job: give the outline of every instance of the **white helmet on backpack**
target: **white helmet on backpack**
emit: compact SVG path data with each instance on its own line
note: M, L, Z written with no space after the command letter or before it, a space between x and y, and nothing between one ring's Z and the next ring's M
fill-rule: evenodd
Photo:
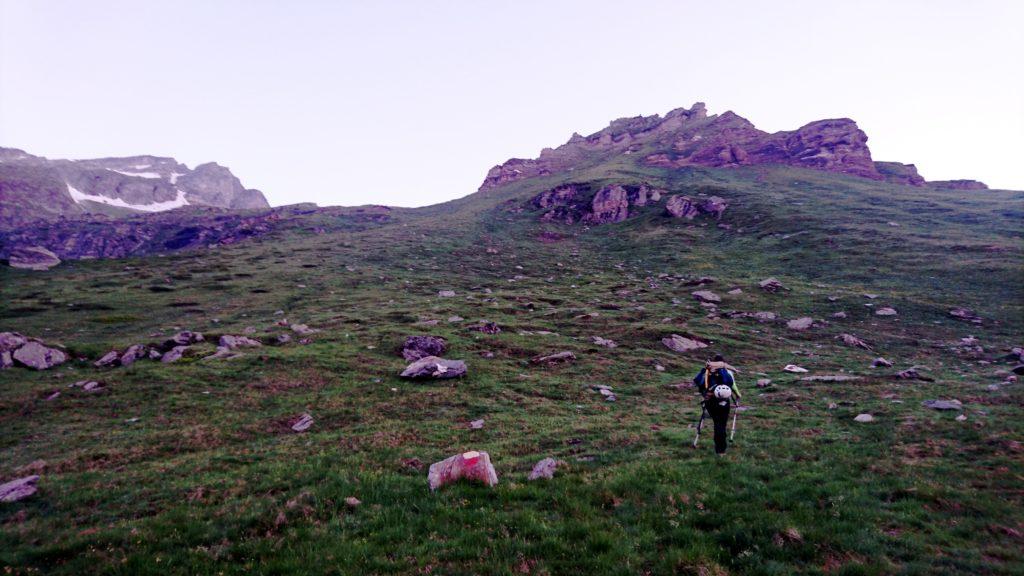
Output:
M727 400L731 398L732 394L731 388L727 385L723 384L718 384L713 389L713 395L718 399L723 400Z

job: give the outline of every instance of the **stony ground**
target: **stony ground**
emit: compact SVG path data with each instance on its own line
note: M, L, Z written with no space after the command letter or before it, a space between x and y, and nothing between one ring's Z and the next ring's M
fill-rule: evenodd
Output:
M39 473L39 491L29 499L0 505L0 563L5 573L208 574L258 573L396 574L1022 574L1022 384L1007 382L1013 363L1000 359L1022 343L1021 194L992 191L987 198L897 188L782 170L660 182L674 188L711 189L732 202L721 229L705 219L675 222L653 210L625 223L592 228L537 224L535 214L517 211L532 191L523 186L430 209L397 212L392 223L360 230L315 214L302 226L221 249L142 259L70 262L47 272L0 270L0 327L64 345L76 359L50 371L0 370L0 482ZM737 367L745 407L729 456L715 459L708 438L690 448L699 411L688 381L715 350ZM466 378L419 384L401 379L400 343L414 333L446 337L449 358L467 362ZM208 340L172 365L143 360L127 368L97 369L90 364L110 349L163 340L182 329L201 331ZM489 452L500 480L494 489L464 484L429 492L425 466L470 448ZM245 334L265 343L232 359L203 360L219 336ZM551 481L527 481L531 466L546 456L565 461ZM674 333L698 339L710 347L689 353L672 352L660 342ZM531 357L572 350L576 362L535 365ZM921 406L929 399L959 399L964 409L940 412ZM981 325L950 317L957 305L977 311ZM722 299L713 309L691 295L709 289ZM894 379L894 373L912 367L932 381ZM771 275L787 288L771 294L757 285ZM807 331L790 329L786 322L805 316L815 321ZM500 334L473 331L480 319L497 323ZM871 350L844 345L842 333L863 339ZM290 429L304 412L314 421L303 433ZM284 320L319 330L305 337L293 332ZM83 379L102 383L98 391L67 387ZM615 403L592 390L594 385L612 386ZM776 313L766 322L737 312ZM808 369L806 375L783 372L787 363ZM838 382L801 377L855 376ZM895 366L872 368L880 355Z

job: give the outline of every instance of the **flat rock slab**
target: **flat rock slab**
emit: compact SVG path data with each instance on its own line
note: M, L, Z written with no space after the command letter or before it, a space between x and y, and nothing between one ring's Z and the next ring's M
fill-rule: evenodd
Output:
M232 350L241 347L259 347L263 344L257 340L244 336L226 335L222 335L219 340L219 347L225 347Z
M922 406L936 410L943 411L960 411L964 408L960 400L938 400L930 399L922 402Z
M874 421L874 417L870 414L864 413L860 414L854 418L854 421L861 423L869 423Z
M782 369L787 372L796 373L805 373L810 372L806 369L795 365L789 364Z
M889 307L884 307L875 311L875 315L880 316L895 316L899 313L893 308Z
M682 353L707 348L708 344L696 339L683 336L676 334L670 336L662 339L663 345L676 352Z
M705 290L692 292L692 295L698 300L704 302L716 303L721 302L721 297L711 291Z
M531 359L531 362L535 364L550 363L562 363L573 362L577 359L574 353L570 351L562 351L553 354L537 356Z
M471 451L456 455L431 465L428 471L428 482L430 489L434 491L442 487L460 480L466 480L481 483L489 487L495 486L498 482L498 477L487 452Z
M15 502L27 498L36 493L37 489L36 485L40 477L37 475L32 475L8 482L4 484L0 485L0 502Z
M817 375L815 376L809 376L800 378L800 381L811 382L819 381L822 382L839 382L859 380L862 377L849 375Z
M467 374L467 368L465 362L460 360L448 360L434 356L427 356L416 361L409 365L400 375L402 378L415 379L448 379L461 377Z

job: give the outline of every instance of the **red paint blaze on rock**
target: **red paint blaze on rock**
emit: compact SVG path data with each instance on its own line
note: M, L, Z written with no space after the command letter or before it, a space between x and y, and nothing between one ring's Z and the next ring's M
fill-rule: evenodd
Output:
M459 480L466 480L479 482L489 487L496 485L498 481L497 475L487 452L470 451L453 456L431 465L428 472L428 482L432 491Z

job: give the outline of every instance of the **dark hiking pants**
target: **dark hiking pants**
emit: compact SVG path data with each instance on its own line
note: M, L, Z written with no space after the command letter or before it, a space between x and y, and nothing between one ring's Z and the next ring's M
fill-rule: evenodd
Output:
M725 453L727 448L727 426L730 409L729 400L712 399L706 402L706 408L714 423L714 433L715 453L720 454Z

